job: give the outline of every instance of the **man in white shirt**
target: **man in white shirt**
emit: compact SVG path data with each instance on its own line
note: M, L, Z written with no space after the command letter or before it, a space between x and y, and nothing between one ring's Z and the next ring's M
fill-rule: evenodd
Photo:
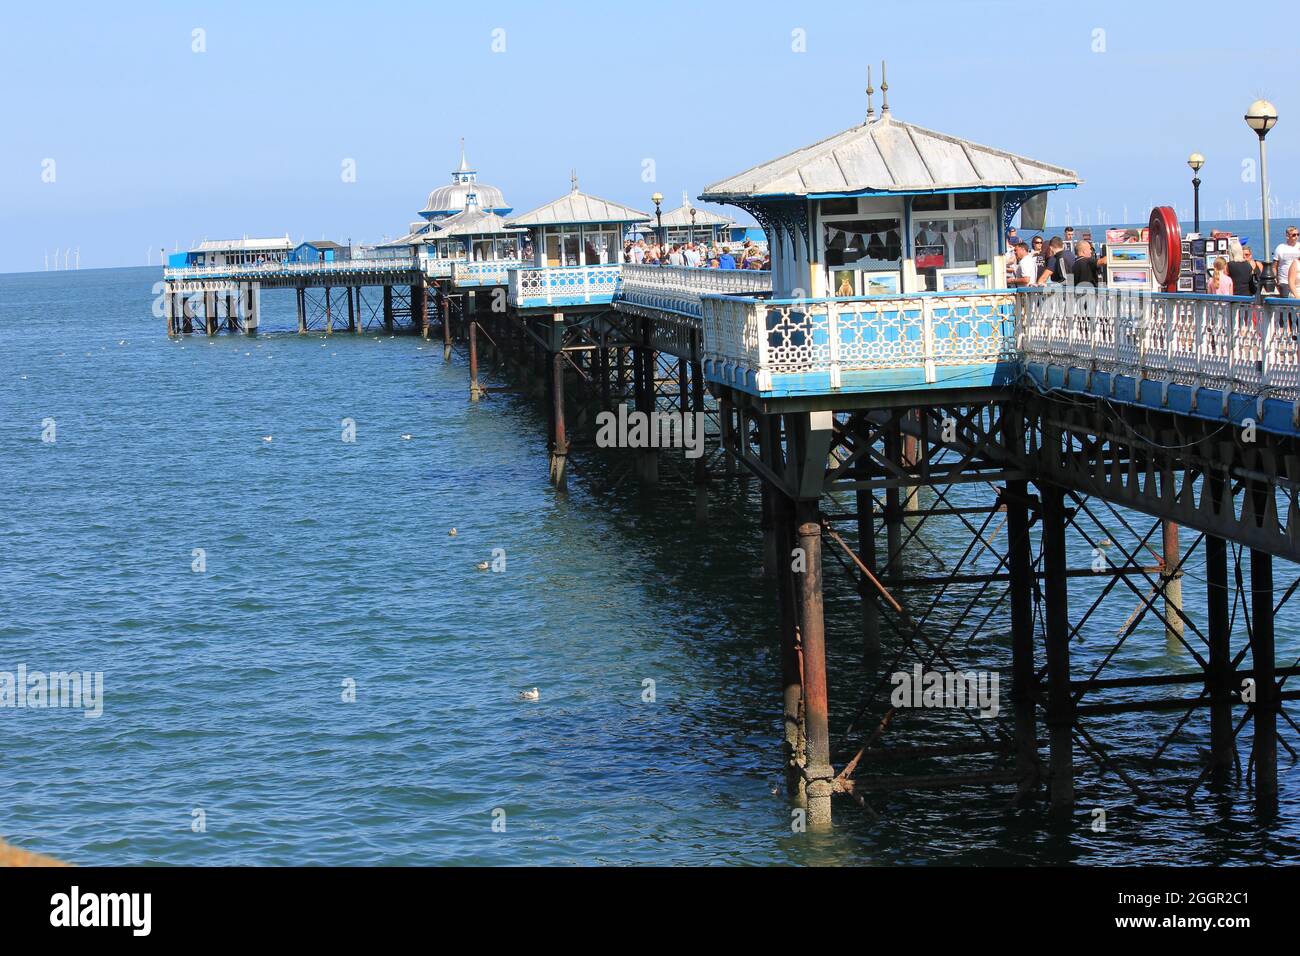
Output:
M683 251L683 256L686 266L693 268L699 268L702 260L700 252L694 243L689 243Z
M643 241L638 239L634 244L631 250L631 259L634 264L642 264L645 254L645 247Z
M674 245L668 257L669 264L673 266L683 266L685 263L684 256L680 245Z
M1291 264L1300 256L1300 234L1295 227L1288 227L1286 231L1286 242L1277 245L1274 256L1275 275L1278 289L1277 294L1288 299L1294 294L1288 284L1289 273Z
M1035 285L1039 274L1037 258L1031 254L1028 245L1023 241L1013 247L1016 263L1014 276L1009 281L1010 286L1030 286Z

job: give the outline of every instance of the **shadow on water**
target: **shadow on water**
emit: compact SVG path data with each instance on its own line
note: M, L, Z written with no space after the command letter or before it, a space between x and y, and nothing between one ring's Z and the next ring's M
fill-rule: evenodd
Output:
M785 814L771 824L783 856L795 863L877 862L987 864L1249 863L1290 859L1300 848L1294 814L1298 796L1284 786L1284 810L1278 820L1262 824L1253 815L1249 787L1214 792L1203 787L1190 802L1180 796L1199 771L1204 732L1196 720L1155 765L1143 760L1168 728L1153 736L1141 714L1118 718L1102 738L1109 756L1116 756L1156 799L1141 803L1113 772L1099 773L1086 755L1076 750L1079 801L1072 819L1054 823L1041 802L1019 811L1009 806L1014 787L898 792L871 799L881 818L873 822L848 801L835 803L836 832L828 835L785 835ZM631 454L584 444L570 453L570 485L546 523L574 513L597 512L645 583L647 596L680 621L663 637L676 640L693 661L695 679L736 704L699 713L679 710L671 737L699 731L724 746L734 734L759 735L747 772L762 775L774 790L780 783L780 679L775 581L762 576L758 481L714 478L708 486L708 521L696 521L690 469L679 451L661 465L661 483L643 487L633 473ZM824 565L833 737L852 720L867 688L887 678L885 664L901 646L902 636L885 620L881 657L864 662L859 641L860 600L854 580L834 565L828 552ZM979 618L992 608L1002 613L966 642L960 666L999 670L1005 692L1010 685L1009 609L1000 590L975 603ZM1159 622L1147 621L1126 645L1123 674L1190 669L1190 657L1168 651ZM1079 673L1089 673L1138 598L1122 588L1106 598L1087 629L1093 644L1075 651ZM935 573L964 546L941 537L909 550L903 573ZM962 720L910 721L903 744L939 744L972 737ZM939 631L962 623L953 605L963 605L974 588L953 587L934 609L930 627ZM521 424L542 435L547 423L539 405L516 395L507 399ZM976 769L956 759L903 763L895 771L923 773L961 772ZM1071 583L1071 600L1079 607L1090 605L1100 585ZM953 506L987 503L967 488L949 493ZM1197 581L1199 553L1184 568L1189 581ZM1186 606L1192 617L1205 611L1191 593ZM932 593L912 593L919 606L928 607ZM850 500L838 502L840 510L853 511Z
M873 800L880 822L838 803L833 834L793 834L781 786L778 609L772 581L762 578L757 481L712 482L707 525L696 524L689 472L666 461L660 486L640 488L625 455L589 448L574 450L567 495L548 488L543 406L506 391L471 406L463 355L444 365L439 344L409 337L293 335L292 294L266 297L261 336L169 341L146 311L156 270L119 270L90 275L0 277L10 321L0 324L0 346L21 378L0 396L1 477L30 503L0 517L0 638L17 659L104 667L112 679L104 720L84 721L46 712L15 723L6 752L12 772L0 781L0 834L76 862L315 863L540 862L760 863L1255 862L1293 854L1295 823L1255 824L1245 789L1199 796L1193 807L1138 807L1113 776L1081 780L1079 814L1066 830L1049 828L1041 811L1006 812L1006 791L904 792ZM828 562L826 599L833 731L843 729L889 657L863 668L854 583ZM1174 668L1160 635L1146 627L1124 659L1131 672ZM1006 662L1005 627L979 633L963 661ZM1083 663L1132 609L1132 598L1110 604L1078 657ZM1128 717L1108 731L1117 751L1153 746L1148 723ZM903 743L941 739L960 723L908 717ZM1198 728L1152 774L1185 774L1204 736ZM357 677L363 708L334 707L342 674ZM1281 821L1296 821L1300 794L1283 767ZM510 554L508 574L479 573L475 566L500 544ZM191 838L189 813L197 804L211 809L209 838ZM59 419L58 451L33 439L44 415ZM492 836L489 812L500 806L512 819L508 841ZM210 549L207 575L190 574L190 550L199 541ZM1295 651L1295 616L1279 621L1279 653ZM75 338L53 333L82 313L100 318ZM962 544L938 535L926 543L948 561ZM339 421L359 421L359 443L339 444ZM1092 833L1090 808L1108 809L1109 832ZM955 627L956 606L936 608L936 628ZM540 705L518 703L518 688L540 685ZM933 573L936 563L918 548L911 566ZM645 680L655 681L655 705L644 703Z

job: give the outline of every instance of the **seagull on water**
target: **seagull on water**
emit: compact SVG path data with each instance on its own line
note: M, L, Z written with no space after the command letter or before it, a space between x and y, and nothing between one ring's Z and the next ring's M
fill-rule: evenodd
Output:
M477 569L481 571L485 571L489 569L490 565L488 561L483 561L476 565Z
M273 436L267 435L262 437L262 442L269 443L273 441Z
M536 687L520 692L519 699L525 701L538 701L540 698L540 690Z
M404 433L400 436L402 440L411 440L413 436L409 433Z
M454 537L458 535L458 530L454 527L448 531L449 537Z

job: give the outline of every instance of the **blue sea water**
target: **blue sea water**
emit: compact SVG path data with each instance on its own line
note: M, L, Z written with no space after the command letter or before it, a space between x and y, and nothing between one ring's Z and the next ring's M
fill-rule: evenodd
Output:
M1139 806L1113 776L1081 778L1077 825L1049 829L1040 811L1008 812L1006 791L914 792L878 801L879 822L838 804L833 834L795 834L781 788L776 596L760 574L756 485L715 482L703 526L679 483L641 492L616 459L576 454L567 496L548 486L543 410L511 391L471 405L463 361L444 362L439 345L408 336L292 334L292 293L265 293L262 335L168 338L153 309L156 268L0 276L0 540L0 669L103 671L103 715L92 720L67 709L0 709L0 837L79 864L756 864L1273 862L1293 858L1300 835L1300 783L1283 750L1281 820L1257 824L1245 789L1171 805ZM842 727L862 692L852 588L832 583L828 599L832 706ZM1149 628L1120 657L1121 674L1177 666ZM1190 773L1205 731L1201 719L1143 779ZM1120 753L1150 744L1155 717L1117 719L1103 738ZM1279 621L1279 659L1297 654L1296 616ZM1132 609L1132 598L1108 604L1099 622L1113 631ZM1092 804L1110 808L1108 833L1090 828ZM503 548L504 573L477 570ZM949 554L962 543L932 539L928 547ZM344 418L356 422L356 442L342 441ZM542 699L525 704L516 695L535 685ZM205 552L206 571L193 570L195 548ZM48 418L57 440L40 440Z

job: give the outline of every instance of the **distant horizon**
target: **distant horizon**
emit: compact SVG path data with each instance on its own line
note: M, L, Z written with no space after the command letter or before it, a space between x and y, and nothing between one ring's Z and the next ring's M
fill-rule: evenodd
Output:
M1258 212L1257 141L1241 119L1249 102L1262 95L1274 100L1281 118L1269 138L1272 201L1280 216L1300 214L1298 102L1289 99L1291 50L1260 46L1255 28L1228 17L1207 37L1201 21L1219 9L1203 1L1135 8L1104 0L1079 18L1018 27L1014 70L989 73L988 63L1005 59L1008 1L972 18L957 0L938 0L923 11L898 3L863 9L790 9L771 0L755 0L743 15L668 0L651 8L576 5L568 18L520 2L441 10L413 3L386 3L385 16L358 20L345 7L321 5L305 20L297 10L234 2L210 9L147 2L112 10L79 2L57 20L33 8L14 10L0 48L13 99L0 153L0 198L8 227L0 237L0 272L43 271L44 255L79 247L83 268L129 266L210 238L274 235L371 243L403 235L432 189L448 183L464 136L469 163L520 212L562 196L575 169L583 191L649 211L652 191L664 194L666 210L707 185L861 123L866 117L866 68L887 59L891 114L906 122L1077 171L1083 185L1050 198L1049 217L1082 225L1169 203L1191 218L1190 151L1205 154L1200 205L1207 217ZM1036 77L1083 77L1095 107L1081 121L1067 82L1060 85L1064 108L1033 92ZM1170 75L1218 77L1196 93L1135 108L1132 91L1164 88ZM322 56L341 35L349 38L346 68L322 71ZM654 59L629 70L628 48L654 48ZM78 63L75 71L48 68L64 60ZM744 223L743 211L718 207Z
M0 271L0 276L11 276L102 271L122 269L142 269L162 270L163 266L159 264L138 264L130 265L98 266L93 267ZM1222 229L1227 225L1239 225L1247 227L1255 227L1256 231L1232 230L1235 234L1246 236L1248 240L1262 242L1262 224L1258 220L1240 219L1231 220L1217 219L1207 219L1202 222L1202 232L1207 228ZM1073 224L1076 231L1123 228L1140 228L1146 226L1147 220L1125 222L1109 222L1099 225L1087 225ZM1068 224L1061 223L1046 226L1041 230L1017 227L1017 232L1030 237L1041 235L1060 235ZM1280 220L1271 220L1273 246L1280 242L1284 230ZM1189 224L1183 223L1183 236L1191 233ZM1300 222L1300 215L1294 221Z

